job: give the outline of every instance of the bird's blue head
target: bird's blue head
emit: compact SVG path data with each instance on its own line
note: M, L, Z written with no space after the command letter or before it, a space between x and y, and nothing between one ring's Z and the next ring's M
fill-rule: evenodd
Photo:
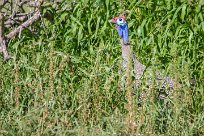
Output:
M114 23L118 26L125 26L127 24L126 19L124 16L119 16L112 19L113 24Z
M119 16L114 18L110 21L115 24L116 24L119 36L123 39L124 44L127 45L129 43L129 39L128 34L129 34L128 29L128 25L125 17L123 16Z

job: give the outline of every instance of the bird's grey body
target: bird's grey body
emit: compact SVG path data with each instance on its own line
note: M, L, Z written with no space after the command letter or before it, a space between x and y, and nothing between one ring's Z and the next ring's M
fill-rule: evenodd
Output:
M128 30L128 26L125 18L124 17L120 18L120 16L113 19L117 25L117 27L118 33L121 39L122 56L123 62L122 61L123 71L126 71L128 67L129 61L131 61L133 60L135 76L135 85L134 85L136 90L140 88L142 84L143 85L152 86L156 83L159 87L159 91L162 92L167 92L164 90L173 90L175 86L175 81L171 78L167 76L161 77L159 71L155 71L156 75L153 79L153 77L149 77L149 79L143 80L142 82L142 78L146 70L146 66L139 61L134 53L132 53L131 48L131 44L129 43L129 39L128 34L129 34ZM126 77L124 77L123 79L123 83L125 81ZM159 95L160 98L164 98L164 96L160 97ZM168 94L169 96L169 92L164 94ZM147 82L145 83L143 83L143 81ZM119 24L118 22L119 20Z

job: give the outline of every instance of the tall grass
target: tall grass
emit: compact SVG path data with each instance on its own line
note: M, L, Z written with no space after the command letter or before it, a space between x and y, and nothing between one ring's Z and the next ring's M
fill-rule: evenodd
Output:
M61 6L61 11L57 12L51 8L48 10L56 17L53 23L44 19L44 24L36 24L35 27L40 28L39 33L39 37L33 37L27 32L23 33L19 39L11 41L9 48L14 58L7 63L3 63L3 59L1 56L0 83L0 134L3 135L139 135L204 135L204 87L203 83L204 75L204 38L203 1L159 0L150 0L146 1L138 0L122 0L118 1L108 0L83 0L75 4L72 11L66 11L70 6L69 1L64 1ZM144 85L139 89L132 88L134 81L133 72L131 66L127 77L128 86L121 87L121 80L123 75L119 74L121 70L121 51L120 42L115 28L109 24L108 20L115 16L119 15L123 10L129 10L129 15L127 19L129 23L130 35L130 39L134 51L141 62L148 66L142 82L149 82L150 77L154 80L154 73L159 70L165 75L169 75L177 81L179 85L167 99L163 100L158 99L158 86L154 85L150 87ZM139 97L142 92L148 90L149 93L140 104ZM196 86L191 86L191 80L196 80Z

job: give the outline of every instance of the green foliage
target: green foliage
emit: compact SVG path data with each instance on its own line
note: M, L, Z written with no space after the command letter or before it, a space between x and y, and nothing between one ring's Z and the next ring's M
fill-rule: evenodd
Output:
M104 0L82 0L77 3L70 3L70 1L65 1L58 5L51 5L47 4L45 10L54 15L54 22L44 19L42 24L36 24L36 29L39 29L39 36L35 37L26 32L21 34L20 38L10 42L9 50L12 52L13 59L7 63L3 63L3 59L1 56L0 83L0 134L5 135L115 135L129 135L127 119L128 114L132 112L136 124L134 134L140 133L143 135L203 135L204 133L204 68L204 39L203 0L194 1L176 0L128 0L124 1ZM116 29L108 22L111 18L116 16L125 10L129 10L129 14L127 19L129 23L130 37L133 48L141 62L148 66L153 72L158 69L171 76L183 86L176 89L169 98L163 101L156 99L157 88L148 89L145 85L141 89L150 91L152 95L148 96L139 108L138 105L138 90L134 90L133 102L133 111L128 111L127 104L128 99L126 95L127 89L121 88L121 81L122 75L118 74L121 69L121 51L120 44ZM193 79L197 81L196 85L192 87L189 82ZM147 71L146 76L150 75L152 71Z

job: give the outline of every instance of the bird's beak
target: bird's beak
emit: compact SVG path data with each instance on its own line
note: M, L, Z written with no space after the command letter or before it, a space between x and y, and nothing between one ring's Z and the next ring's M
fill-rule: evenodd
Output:
M110 23L114 23L115 24L116 23L116 19L115 18L111 18L113 19L109 20Z

